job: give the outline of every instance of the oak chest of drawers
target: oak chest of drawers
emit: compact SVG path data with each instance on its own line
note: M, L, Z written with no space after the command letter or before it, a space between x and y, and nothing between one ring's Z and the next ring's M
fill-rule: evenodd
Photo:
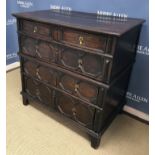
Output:
M41 11L12 14L17 18L17 22L19 46L19 52L21 67L21 73L23 104L28 105L30 100L34 100L45 105L50 109L54 109L59 113L68 118L75 124L89 134L91 138L91 145L95 148L99 145L101 136L105 130L116 116L121 110L125 102L125 96L129 81L129 79L133 64L135 60L136 48L138 42L141 26L144 21L140 19L133 19L129 18L125 19L110 17L99 16L95 14L76 12L68 12L56 10L47 10Z

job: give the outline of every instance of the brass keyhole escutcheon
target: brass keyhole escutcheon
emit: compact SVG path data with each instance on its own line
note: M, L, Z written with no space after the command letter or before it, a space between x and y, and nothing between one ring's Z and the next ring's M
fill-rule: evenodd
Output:
M84 44L83 43L84 38L81 36L80 35L79 40L80 45Z
M38 29L37 26L35 26L33 32L36 33Z

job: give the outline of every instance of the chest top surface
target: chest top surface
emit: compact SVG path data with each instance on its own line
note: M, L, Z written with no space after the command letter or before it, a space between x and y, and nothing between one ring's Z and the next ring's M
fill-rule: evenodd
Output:
M144 21L143 19L127 18L120 18L105 16L101 16L94 13L88 13L71 11L71 12L66 11L54 10L43 10L41 11L26 12L20 13L14 13L13 15L18 18L22 18L32 20L38 21L40 22L52 24L64 26L74 28L91 31L101 33L113 35L120 36L131 29L143 23Z

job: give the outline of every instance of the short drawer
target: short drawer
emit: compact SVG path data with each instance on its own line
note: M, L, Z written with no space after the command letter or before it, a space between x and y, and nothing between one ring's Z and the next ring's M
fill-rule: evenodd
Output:
M37 22L33 21L22 20L22 24L20 25L22 25L21 30L22 31L26 33L31 35L45 37L51 39L52 39L52 27L50 25Z
M23 63L23 68L25 73L30 76L39 79L37 80L42 80L42 81L52 85L52 86L56 86L56 82L57 78L56 80L57 75L56 71L43 66L28 60L24 60Z
M61 41L66 43L76 45L74 46L79 46L83 48L86 48L94 50L98 50L102 52L106 50L107 43L108 39L106 35L102 35L93 33L89 33L78 30L71 29L65 28L63 28L62 32L62 36Z
M88 128L92 129L93 124L93 120L95 112L95 109L93 107L83 104L83 103L76 100L71 97L58 92L56 92L56 107L60 113L61 113L67 117L71 118L72 119L77 122L83 126L87 127Z
M86 52L81 51L83 50L78 50L71 48L65 47L61 47L59 51L59 56L58 61L59 65L60 65L65 68L84 75L95 79L96 80L103 82L109 82L111 73L112 65L112 59L99 55L93 54Z
M30 38L32 37L22 36L21 37L21 52L23 53L39 59L47 62L54 62L56 58L57 49L56 46L51 43L46 42L41 40Z
M25 76L24 79L25 79L24 83L25 81L25 92L32 97L37 99L43 103L48 105L52 105L53 104L52 101L52 95L53 91L52 89L37 81L32 79Z

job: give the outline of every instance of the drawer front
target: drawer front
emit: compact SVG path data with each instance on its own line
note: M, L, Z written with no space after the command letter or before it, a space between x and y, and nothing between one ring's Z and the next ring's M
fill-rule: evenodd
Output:
M31 96L41 101L42 103L50 105L52 104L52 90L46 86L41 83L40 83L37 81L33 80L30 78L25 77L25 89L26 93L27 93Z
M59 58L58 59L58 63L62 66L66 68L75 72L81 73L84 75L96 79L94 80L102 81L106 82L108 80L108 76L110 76L106 73L111 73L112 60L105 58L101 56L88 53L70 48L64 47L63 46L60 50Z
M91 82L89 82L81 78L79 80L79 78L67 73L60 71L56 69L52 69L48 67L46 67L35 62L35 63L27 59L24 59L23 62L23 67L24 73L28 76L39 80L57 88L62 91L66 92L76 97L77 99L77 97L82 100L83 100L83 102L94 104L100 106L100 103L104 94L104 90L103 87L97 85Z
M21 49L22 51L21 52L28 55L35 57L36 55L36 47L37 41L34 39L25 37L21 37Z
M102 51L105 51L106 49L107 41L107 37L103 35L96 34L92 34L76 30L64 28L62 31L62 41L71 44L82 47L91 49L95 50L94 49Z
M62 73L59 73L58 86L61 89L67 92L84 100L88 102L90 102L94 104L97 104L97 100L100 89L99 87L93 84L83 80L81 80L72 76Z
M56 58L57 49L55 45L52 44L47 42L34 39L29 37L21 36L21 50L22 50L21 52L28 55L32 56L44 61L49 62L54 62Z
M22 25L21 30L26 33L32 35L36 36L40 36L52 39L52 34L51 32L52 26L50 26L50 25L37 22L32 21L22 20Z
M57 92L56 97L56 106L59 112L68 117L74 120L80 124L89 128L92 128L93 121L95 110L94 108L83 104L80 102L68 96L61 93Z
M25 73L30 76L37 78L38 80L42 80L42 81L52 85L55 86L56 86L56 81L57 73L53 70L40 65L36 63L34 63L28 60L25 60L23 64L24 70Z

